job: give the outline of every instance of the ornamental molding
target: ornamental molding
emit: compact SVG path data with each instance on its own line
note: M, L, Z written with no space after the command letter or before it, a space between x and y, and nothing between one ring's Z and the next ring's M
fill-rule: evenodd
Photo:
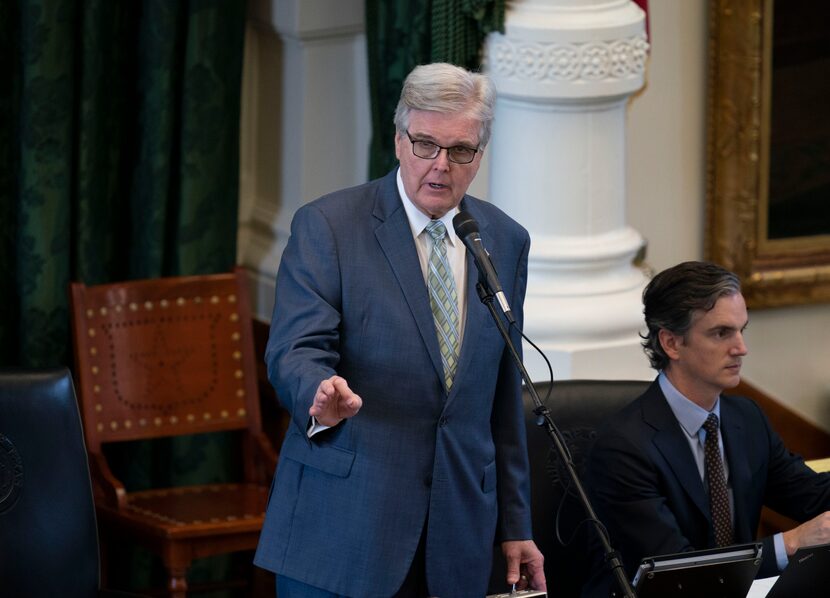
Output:
M649 46L645 33L627 38L610 41L593 41L581 43L541 42L514 42L503 36L492 36L488 56L490 73L499 78L546 83L587 82L591 83L628 79L644 75Z

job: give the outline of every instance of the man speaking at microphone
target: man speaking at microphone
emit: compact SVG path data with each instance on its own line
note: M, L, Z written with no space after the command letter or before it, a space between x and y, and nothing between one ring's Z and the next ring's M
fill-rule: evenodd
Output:
M466 195L489 138L496 94L489 78L445 63L415 67L405 81L395 115L395 144L399 167L381 179L325 196L297 210L277 278L275 304L266 355L269 377L292 420L285 437L255 563L276 573L278 598L335 596L480 598L486 594L494 546L499 543L509 565L503 575L507 584L545 590L543 558L531 538L528 469L520 376L489 313L476 294L479 271L451 223L460 210L476 222L512 314L521 327L530 236L495 206ZM514 327L513 342L520 348L520 337Z

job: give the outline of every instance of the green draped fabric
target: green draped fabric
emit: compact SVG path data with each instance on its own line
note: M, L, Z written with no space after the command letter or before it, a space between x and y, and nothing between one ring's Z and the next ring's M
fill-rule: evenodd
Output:
M393 117L403 81L408 73L417 65L432 62L449 62L477 71L481 65L483 42L490 31L504 31L505 0L366 0L365 9L369 81L372 119L372 132L369 161L369 178L381 176L395 166Z
M67 285L71 279L91 284L128 279L228 271L235 264L238 192L239 113L246 2L237 0L1 0L0 5L0 62L4 80L0 109L0 364L30 367L71 364ZM232 478L226 436L143 443L114 453L117 470L129 489Z

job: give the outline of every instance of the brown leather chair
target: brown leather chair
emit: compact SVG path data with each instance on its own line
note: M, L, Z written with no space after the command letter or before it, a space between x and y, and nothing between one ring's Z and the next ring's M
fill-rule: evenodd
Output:
M77 375L96 505L104 539L112 535L130 536L160 556L167 571L169 596L184 597L187 590L186 572L195 558L256 548L277 455L262 430L246 276L241 269L229 274L154 279L90 286L75 282L71 286L72 327ZM240 482L130 491L114 475L101 448L104 444L221 431L238 431L241 438Z
M537 416L532 412L535 407L526 388L523 394L526 422L531 484L531 506L534 540L545 557L545 571L551 598L569 598L578 596L595 563L596 542L594 529L585 520L584 510L575 492L569 485L566 471L560 465L558 454L544 430L536 425ZM597 429L605 420L641 394L649 385L650 381L616 380L563 380L554 382L550 397L546 404L550 410L552 419L561 432L571 453L575 468L582 481L586 459L596 437ZM505 565L497 546L490 587L493 593L505 591ZM541 399L545 398L551 383L537 383L535 387Z
M0 370L0 596L35 598L91 598L95 596L125 596L127 594L99 591L99 547L90 478L79 413L71 377L68 368L45 370Z

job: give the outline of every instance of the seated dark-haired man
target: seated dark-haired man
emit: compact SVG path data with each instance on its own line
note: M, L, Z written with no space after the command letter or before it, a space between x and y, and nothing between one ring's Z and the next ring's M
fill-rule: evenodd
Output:
M757 404L747 398L724 396L720 393L739 384L742 361L748 353L743 334L749 318L737 275L707 262L685 262L657 274L642 293L647 330L642 344L658 376L645 393L611 419L600 432L589 459L586 479L597 514L607 527L612 545L620 552L630 579L643 557L754 542L763 505L804 524L763 540L763 558L759 577L774 575L786 566L788 558L800 547L830 542L830 474L817 474L804 464L802 459L788 451ZM584 590L584 595L609 596L611 577L604 575Z

